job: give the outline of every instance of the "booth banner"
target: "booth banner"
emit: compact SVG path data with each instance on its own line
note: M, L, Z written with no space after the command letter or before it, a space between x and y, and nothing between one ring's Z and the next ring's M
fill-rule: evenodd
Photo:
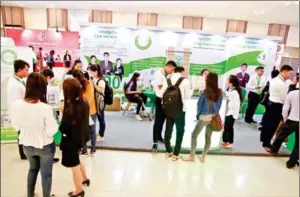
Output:
M13 75L14 71L14 67L13 66L14 60L19 59L21 59L29 63L30 67L29 72L32 72L32 51L30 48L26 47L7 47L1 46L1 142L6 141L17 140L17 131L14 130L11 125L8 115L6 96L7 92L7 85L9 78Z
M79 32L71 32L63 31L57 32L54 30L45 30L13 29L5 29L6 33L6 37L11 37L14 41L16 46L22 46L27 47L31 44L35 49L36 54L39 47L42 47L44 55L49 53L52 48L55 52L55 56L59 55L62 60L64 55L67 49L69 50L73 60L79 57Z

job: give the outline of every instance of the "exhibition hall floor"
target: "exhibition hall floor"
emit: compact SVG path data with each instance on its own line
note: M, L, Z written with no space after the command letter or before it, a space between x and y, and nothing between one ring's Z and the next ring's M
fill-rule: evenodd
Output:
M273 197L295 197L299 196L299 169L286 169L285 162L287 158L259 157L247 157L223 156L209 155L204 165L198 161L191 163L187 163L180 160L175 162L165 158L163 154L157 154L117 151L98 150L94 156L82 156L81 158L86 167L88 176L91 180L91 186L85 189L87 197L201 197L260 197L264 196ZM18 156L18 149L16 144L5 144L1 146L1 197L26 197L26 184L28 168L28 161L21 161ZM52 193L59 197L64 197L74 188L72 178L71 170L64 167L59 163L54 164L53 175ZM39 176L36 187L36 191L39 197L41 197L41 181ZM61 152L57 149L56 157L61 158Z

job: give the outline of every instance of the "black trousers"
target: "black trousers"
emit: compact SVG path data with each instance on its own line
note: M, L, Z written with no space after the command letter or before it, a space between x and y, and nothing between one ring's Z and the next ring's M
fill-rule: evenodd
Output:
M296 165L297 161L298 163L299 155L299 121L297 121L287 120L285 124L282 126L280 131L277 137L272 146L272 152L277 153L279 150L286 137L287 137L294 132L295 132L295 144L292 152L289 159L288 164L292 165Z
M270 101L269 101L267 105L266 110L264 117L264 119L262 125L262 129L260 138L263 143L263 147L267 147L271 148L271 144L270 144L276 130L279 124L282 119L282 112L283 104L279 103L274 103Z
M25 153L24 155L23 145L20 145L19 143L19 139L18 140L18 144L19 154L21 159L24 158L26 158ZM18 133L18 138L19 138L20 132L19 130Z
M130 96L128 100L133 103L137 103L138 104L137 107L136 114L139 114L140 112L141 106L143 110L145 110L142 104L144 103L145 105L147 101L147 96L146 96L143 94L136 94L135 96L130 98Z
M162 103L162 99L158 97L156 99L156 107L155 120L153 128L153 142L156 143L157 143L159 139L163 139L162 137L162 133L163 127L165 120L165 115L163 109Z
M245 121L248 122L252 122L253 120L253 116L259 103L260 97L258 94L250 91L248 94L248 105L245 116Z
M227 143L231 143L231 145L234 141L234 126L235 120L231 114L230 116L226 116L225 120L223 136L222 135L223 142Z

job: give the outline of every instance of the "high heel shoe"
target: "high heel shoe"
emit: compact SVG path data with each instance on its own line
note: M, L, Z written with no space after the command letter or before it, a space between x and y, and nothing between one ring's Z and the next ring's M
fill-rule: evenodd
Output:
M90 184L90 180L88 179L84 181L83 180L82 184L85 185L89 187Z
M73 195L73 192L69 192L68 195L70 197L84 197L85 195L85 193L83 189L81 192L75 195Z

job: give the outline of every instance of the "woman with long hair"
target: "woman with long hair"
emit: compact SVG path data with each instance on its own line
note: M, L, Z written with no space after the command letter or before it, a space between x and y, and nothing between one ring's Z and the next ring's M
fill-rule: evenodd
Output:
M136 73L138 72L134 73L132 77L128 83L125 88L125 95L129 102L135 103L139 104L137 106L136 116L136 120L142 121L143 119L140 117L143 116L145 117L148 116L143 105L146 104L147 98L143 93L142 95L142 89L138 89L137 85L138 85L137 83L140 79L140 73ZM140 111L141 107L142 109L141 114Z
M35 72L29 75L27 79L26 86L25 96L24 100L19 100L13 103L10 109L11 122L14 128L20 131L19 144L23 145L24 152L29 162L29 170L27 180L27 197L33 197L38 174L41 170L41 176L43 192L43 197L50 197L52 182L52 178L53 160L55 152L55 145L53 141L54 140L53 136L58 130L58 125L54 117L52 107L46 104L47 84L45 77L39 73Z
M75 191L69 193L68 195L72 197L84 197L85 193L83 189L83 185L90 186L90 181L87 177L86 173L85 168L79 157L80 151L86 144L90 139L89 128L89 104L87 100L83 98L81 89L81 85L77 79L73 79L69 78L69 79L64 80L63 85L64 101L63 114L60 130L63 133L60 148L62 151L62 165L72 170L74 184L75 186Z
M224 148L231 148L234 140L234 124L236 119L237 121L239 114L240 106L242 98L241 89L239 84L239 80L236 76L232 75L230 75L228 80L227 83L228 90L226 94L228 98L228 102L226 112L226 113L223 136L223 142L221 146Z
M78 69L75 69L72 74L74 78L75 78L80 82L81 88L82 93L84 98L88 101L89 105L89 116L90 114L92 121L93 119L93 125L92 123L90 127L91 137L91 149L90 153L93 154L96 152L96 123L97 119L96 106L94 94L94 87L91 81L88 81L84 76L82 71ZM84 146L81 154L86 155L88 155L86 143L85 146Z
M191 151L189 156L182 159L185 161L195 161L195 157L197 145L197 138L200 133L204 127L206 127L205 140L205 144L204 149L200 158L200 162L204 163L206 155L210 147L211 143L211 136L213 131L211 127L211 122L213 117L218 114L221 107L222 102L223 94L222 90L218 88L218 75L215 73L209 73L206 78L206 82L204 91L201 91L200 94L197 105L197 119L198 121L196 125L192 134L191 143Z
M83 70L83 65L81 60L79 59L77 59L76 61L75 59L72 69L67 72L66 75L72 75L73 71L76 69L77 69L83 72L84 77L88 80L90 79L89 75L87 71Z
M98 116L99 126L99 136L98 141L103 141L104 139L105 127L106 129L105 116L104 112L105 110L105 105L103 101L103 105L101 110L100 107L101 103L97 103L99 101L104 100L105 92L106 81L102 73L99 65L91 65L89 68L90 73L93 79L93 81L94 87L97 93L95 96L96 100L97 118ZM96 97L101 96L103 97L101 98L96 98Z

